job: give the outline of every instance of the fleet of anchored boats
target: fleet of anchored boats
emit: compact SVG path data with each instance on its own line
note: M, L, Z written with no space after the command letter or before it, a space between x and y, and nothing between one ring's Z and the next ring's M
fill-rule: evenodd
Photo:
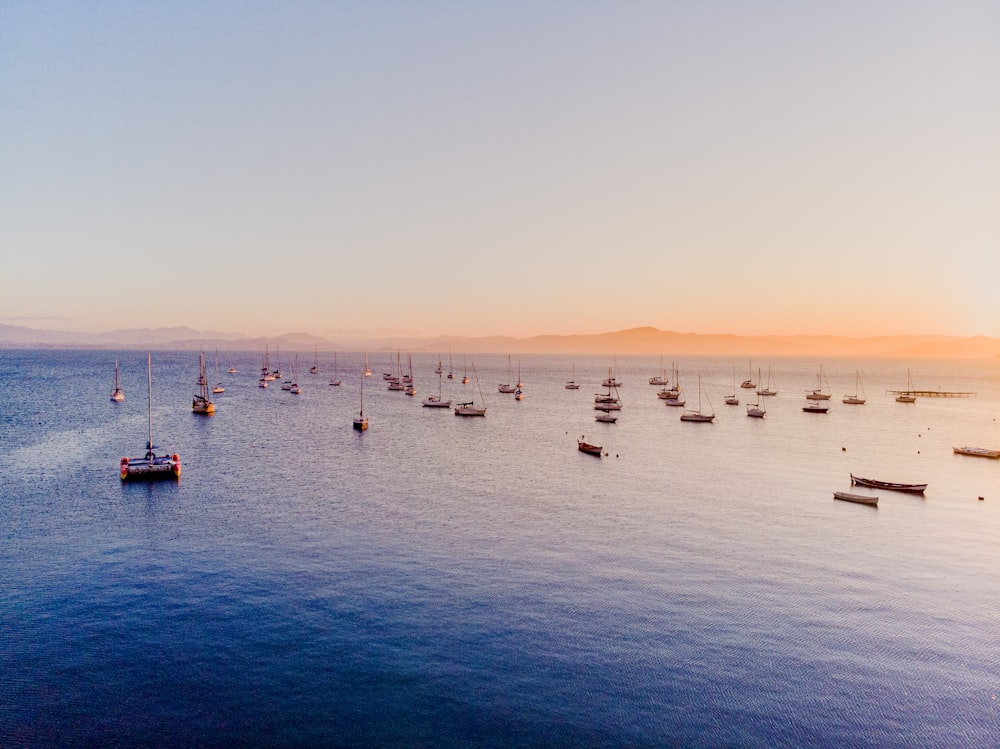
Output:
M121 481L167 479L179 479L181 472L180 457L176 453L157 455L152 439L152 358L147 354L147 391L149 428L145 454L138 457L122 457L120 464ZM487 411L474 362L472 368L479 395L479 405L473 400L454 404L442 394L443 365L440 359L434 371L438 376L438 393L424 398L422 405L429 408L452 408L455 415L484 417ZM622 383L610 367L601 384L607 391L595 394L596 422L615 424L622 406L619 390ZM661 387L656 396L668 406L685 406L678 370L675 363L668 378L661 359L661 373L649 378L649 384ZM769 366L766 387L758 368L756 384L751 376L740 383L740 388L753 389L758 397L756 402L747 404L746 415L762 419L768 413L760 397L778 395L772 387L772 374ZM197 387L191 406L194 413L209 415L215 412L215 404L210 398L204 351L199 355ZM410 396L416 393L412 370L412 358L408 356L408 371L404 374L399 351L395 362L390 361L390 371L383 374L389 390L403 390ZM807 403L802 411L826 414L831 395L820 365L815 388L806 392ZM716 416L698 374L698 408L683 410L680 421L711 424ZM927 484L899 483L860 477L850 474L851 484L871 488L922 494ZM364 379L371 376L366 352L360 387L360 409L352 423L355 430L366 431L369 423L364 411ZM523 400L524 393L519 362L516 385L511 384L513 370L509 356L507 381L498 385L498 392L515 394L515 400ZM956 454L1000 460L1000 450L968 446L957 446L952 450ZM265 349L259 382L261 389L280 376L280 367L270 368L269 350ZM834 499L877 506L877 496L835 490ZM842 397L843 404L863 405L866 401L861 384L860 370L856 372L854 393ZM298 381L298 359L296 355L293 367L293 378L282 383L282 389L297 394L302 393ZM124 393L120 385L118 359L114 362L114 385L110 397L113 402L124 401ZM606 454L602 446L589 443L582 437L577 441L579 451L600 457ZM897 402L912 403L917 398L908 369L906 390L898 392ZM341 385L336 354L330 385ZM727 404L737 405L735 368L733 374L733 393L725 398ZM578 390L574 365L570 380L564 385L567 390ZM314 361L309 374L319 374L318 352L314 352ZM463 356L463 385L470 382ZM211 392L216 394L225 392L220 380ZM216 378L219 372L219 358L216 350ZM448 379L455 378L449 365ZM229 373L236 373L235 367L229 366Z

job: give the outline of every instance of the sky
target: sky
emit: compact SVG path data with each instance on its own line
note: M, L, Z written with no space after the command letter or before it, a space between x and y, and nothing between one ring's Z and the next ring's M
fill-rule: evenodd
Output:
M600 333L642 326L693 333L1000 336L1000 4L993 0L826 2L673 1L289 2L61 2L0 0L0 323L74 332L177 325L247 334L535 335Z

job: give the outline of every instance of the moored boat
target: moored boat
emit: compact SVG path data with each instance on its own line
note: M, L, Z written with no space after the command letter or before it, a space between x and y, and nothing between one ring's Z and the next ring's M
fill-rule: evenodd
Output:
M602 455L603 447L601 446L591 444L584 441L584 435L582 435L580 440L578 440L578 450L585 453L599 457Z
M155 453L156 447L152 442L151 413L151 356L147 354L148 435L145 454L141 457L122 457L120 461L120 478L122 482L135 481L146 481L166 479L178 480L181 475L181 461L178 453L158 455Z
M864 478L856 476L852 473L850 476L852 485L859 485L896 491L914 493L924 493L928 485L926 483L922 484L888 482L879 480Z
M878 496L856 494L842 491L834 491L833 495L835 499L873 506L877 506L878 502Z
M1000 450L996 450L984 448L964 446L962 447L953 447L953 453L958 454L995 459L1000 459Z

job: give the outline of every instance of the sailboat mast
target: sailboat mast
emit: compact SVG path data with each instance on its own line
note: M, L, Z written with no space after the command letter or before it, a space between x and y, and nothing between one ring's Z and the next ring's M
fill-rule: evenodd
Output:
M148 422L148 432L147 451L151 452L153 448L152 438L151 417L151 355L147 352L147 400Z

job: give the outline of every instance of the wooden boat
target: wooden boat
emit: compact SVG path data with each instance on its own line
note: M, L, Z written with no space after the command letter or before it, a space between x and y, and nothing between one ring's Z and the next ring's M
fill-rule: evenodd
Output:
M953 447L953 453L958 454L995 459L1000 459L1000 450L995 450L991 449L965 446L963 447Z
M850 474L852 485L859 485L896 491L914 493L924 493L928 484L916 484L889 482L864 478L856 476L852 473Z
M120 461L120 477L122 482L135 481L146 481L168 479L178 480L181 475L181 461L178 454L155 455L156 446L152 443L151 412L151 356L147 354L148 437L144 456L135 458L122 457Z
M834 491L832 496L836 499L873 506L877 506L878 500L877 496L855 494L841 491Z
M110 400L114 402L122 402L124 399L124 393L119 383L119 375L118 360L116 357L114 366L115 378L114 387L110 395Z
M585 453L599 457L601 457L603 449L602 446L594 445L583 441L583 434L580 440L578 440L578 450Z

